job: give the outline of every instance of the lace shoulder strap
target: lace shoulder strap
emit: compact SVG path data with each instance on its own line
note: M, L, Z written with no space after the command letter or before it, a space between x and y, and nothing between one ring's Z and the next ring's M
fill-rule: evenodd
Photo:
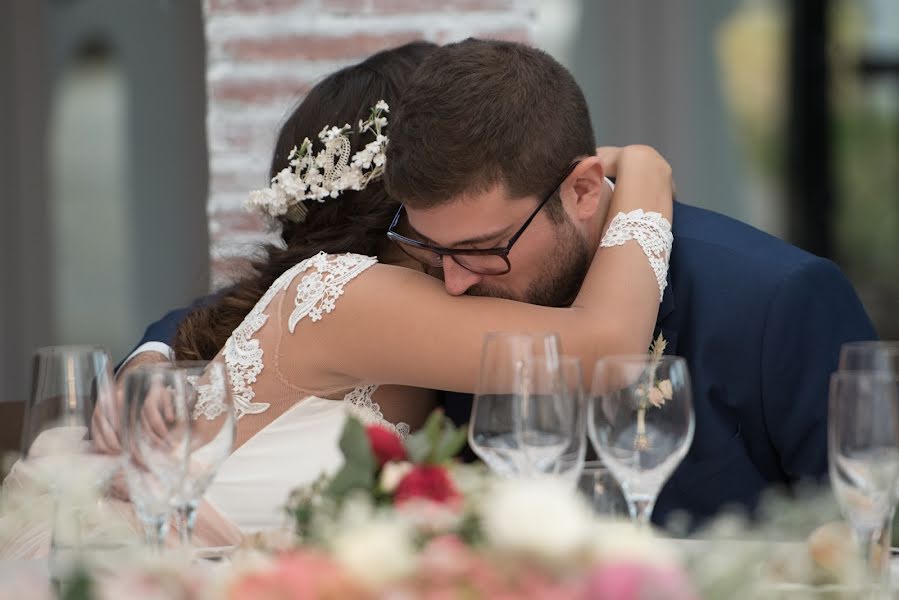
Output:
M296 288L295 308L288 319L288 330L293 333L297 323L307 316L314 322L321 320L323 314L333 312L337 298L343 294L344 286L350 281L377 262L377 258L353 254L331 255L321 253L309 260L312 262Z
M321 320L322 314L331 312L346 283L377 262L377 258L353 254L331 255L322 252L299 263L282 274L266 292L240 325L234 331L225 344L223 353L232 387L235 409L238 418L245 414L258 414L270 408L268 403L254 402L255 393L252 386L263 369L263 351L258 341L254 337L267 321L269 316L265 312L277 294L287 289L297 276L308 271L297 286L296 307L290 316L288 327L292 333L298 322L308 314L313 321Z

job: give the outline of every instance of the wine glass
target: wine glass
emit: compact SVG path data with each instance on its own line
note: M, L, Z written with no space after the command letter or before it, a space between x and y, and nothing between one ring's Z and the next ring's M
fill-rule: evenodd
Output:
M879 371L891 374L899 379L899 342L879 341L857 341L843 344L840 354L839 363L839 371ZM889 559L892 553L894 513L890 513L886 518L881 537L881 567L885 572L889 567ZM897 487L897 499L899 499L899 487Z
M147 542L160 551L164 546L174 500L180 492L184 479L190 440L190 418L187 402L190 386L184 373L173 368L167 363L140 366L128 372L124 382L124 408L122 431L124 462L123 469L131 500L144 527Z
M199 503L221 465L232 452L235 434L235 415L233 399L225 365L220 362L182 361L173 363L173 368L184 373L188 384L186 400L191 434L187 465L181 488L174 498L175 506L179 519L179 534L183 544L190 544L196 520L196 513Z
M895 376L884 372L868 371L835 372L831 377L828 419L828 453L830 477L834 493L844 515L853 527L867 565L873 567L874 548L879 544L883 527L896 505L896 487L899 480L899 385Z
M569 482L573 487L577 485L581 472L584 467L587 445L586 423L587 419L587 404L584 392L583 377L580 359L572 356L560 356L559 365L565 402L570 405L573 410L571 421L571 432L567 445L555 463L554 473Z
M559 423L558 411L551 407L553 400L542 404L535 393L560 382L558 375L559 342L557 334L539 334L496 332L485 335L480 376L473 404L469 428L469 442L472 449L496 474L507 477L531 474L533 460L557 459L564 447L558 439L555 447L545 444L541 436L543 427ZM555 388L557 402L559 388Z
M53 501L50 556L51 570L60 573L70 567L69 563L104 536L103 530L90 531L87 523L99 520L101 492L118 465L115 457L90 453L89 432L93 410L106 410L113 405L114 390L110 357L104 349L92 346L54 346L37 349L33 359L31 395L26 405L22 433L22 465L36 482L50 491Z
M678 357L637 355L633 356L611 356L598 361L595 369L591 400L589 404L588 431L595 450L618 481L627 499L632 519L641 526L648 525L657 496L665 482L687 453L693 440L694 423L690 381L685 359Z

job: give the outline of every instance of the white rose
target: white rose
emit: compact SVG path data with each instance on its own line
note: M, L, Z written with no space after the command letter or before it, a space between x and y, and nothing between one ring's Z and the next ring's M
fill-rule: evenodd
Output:
M360 580L372 586L380 586L401 578L413 572L416 567L416 555L409 528L396 521L385 518L376 518L363 523L359 523L353 527L345 528L333 538L332 547L334 558Z
M498 549L528 554L551 561L563 561L589 548L592 514L589 508L570 486L557 479L541 478L530 480L511 480L498 482L486 495L481 507L481 514L484 532L489 543Z
M674 552L668 542L653 535L651 531L641 530L630 522L622 520L602 520L594 523L590 530L589 536L592 555L596 561L617 560L632 560L660 565L668 565L677 564Z

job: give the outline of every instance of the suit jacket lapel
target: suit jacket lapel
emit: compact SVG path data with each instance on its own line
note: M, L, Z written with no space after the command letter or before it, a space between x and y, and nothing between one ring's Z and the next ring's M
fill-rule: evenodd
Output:
M675 294L672 279L672 274L670 268L667 274L667 284L659 310L655 330L655 336L661 333L667 342L665 354L674 355L677 353L677 343L678 333L671 318L675 310Z

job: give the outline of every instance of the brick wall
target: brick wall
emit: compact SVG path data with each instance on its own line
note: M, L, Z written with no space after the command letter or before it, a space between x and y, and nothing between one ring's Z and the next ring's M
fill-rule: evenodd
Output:
M208 203L213 287L227 282L235 266L265 237L261 222L241 209L248 191L266 185L268 165L278 127L296 102L322 76L379 50L420 38L442 44L472 36L528 41L532 38L535 20L534 0L204 0L208 54L208 132L210 151L210 197Z

